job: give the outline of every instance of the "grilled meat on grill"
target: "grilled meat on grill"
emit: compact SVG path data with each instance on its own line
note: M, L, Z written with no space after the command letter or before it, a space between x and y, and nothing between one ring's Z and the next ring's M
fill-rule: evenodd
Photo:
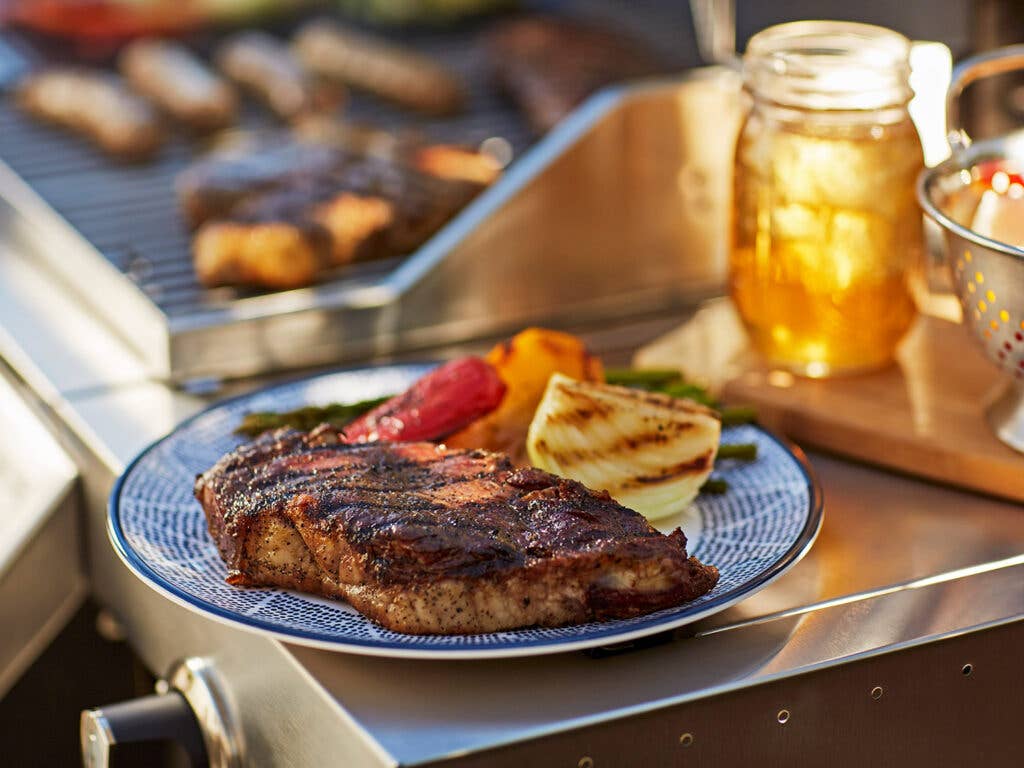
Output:
M406 107L434 114L451 114L460 110L465 100L463 85L456 76L429 58L382 40L349 30L329 19L317 19L306 24L296 33L293 43L294 52L307 69L326 79L365 90Z
M232 153L202 161L180 177L179 191L184 209L193 221L203 221L193 240L193 253L197 276L206 286L245 285L273 288L297 287L317 281L326 271L355 261L411 253L426 241L485 186L478 178L494 162L461 148L434 146L408 152L408 163L373 157L357 157L319 145L295 144L278 146L250 161L246 154Z
M275 38L264 32L248 30L229 37L218 49L216 59L217 67L235 83L252 92L282 119L290 121L335 106L344 100L344 88L338 84L329 89L317 85L287 47Z
M311 284L325 271L351 262L386 255L387 233L394 220L394 209L390 202L382 198L339 191L337 185L328 179L312 179L241 201L233 210L229 220L208 221L196 232L193 243L194 264L199 281L208 286L227 285L251 285L276 288L290 288Z
M172 117L190 127L201 130L224 128L234 122L238 105L237 95L231 85L213 72L184 46L172 42L153 39L140 39L127 46L120 56L119 65L123 75L136 91L149 99Z
M428 443L342 445L338 433L325 426L308 433L286 430L269 433L229 454L196 480L195 493L205 512L211 534L228 568L228 582L241 586L278 586L343 599L373 620L394 631L423 634L480 633L535 625L551 626L640 615L694 599L714 588L718 570L686 555L686 538L679 529L666 536L653 529L642 516L615 503L608 495L535 469L515 469L506 456L482 451L451 450Z
M589 95L603 86L626 79L652 75L665 70L664 66L629 39L608 30L563 19L535 17L517 19L499 24L488 37L488 50L498 84L516 101L538 133L548 131Z
M288 185L297 180L313 178L341 165L347 158L340 152L332 148L313 143L297 142L286 139L276 139L217 152L191 165L176 178L176 186L179 202L187 222L194 228L208 220L225 217L241 200Z
M71 68L51 68L30 76L18 85L16 97L21 108L36 117L65 127L87 136L108 153L126 159L141 160L153 154L163 144L163 135L156 112L145 100L130 91L119 77L102 72Z

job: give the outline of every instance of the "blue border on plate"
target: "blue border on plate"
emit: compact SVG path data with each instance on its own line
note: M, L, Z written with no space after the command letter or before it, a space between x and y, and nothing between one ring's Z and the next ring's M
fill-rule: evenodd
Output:
M354 366L292 378L267 387L220 400L181 422L170 432L148 445L129 463L114 485L108 503L107 532L112 545L121 558L139 575L203 613L211 614L232 623L271 633L279 637L291 636L334 646L342 651L346 646L398 650L406 652L428 651L440 658L445 652L444 648L419 648L414 644L358 640L340 640L334 635L285 628L249 618L199 599L175 586L156 573L128 545L120 524L119 500L124 483L134 468L145 456L178 431L212 411L231 403L287 386L329 375L392 367L436 366L436 362L410 361L373 366ZM795 445L782 439L759 425L753 426L794 457L808 485L809 511L805 526L789 550L755 578L696 607L673 614L670 621L663 617L630 625L629 633L673 629L664 625L677 622L695 613L707 614L717 607L733 603L746 594L754 592L779 575L793 562L801 557L815 538L822 524L824 499L817 479L803 451ZM543 647L556 648L570 643L564 639L504 643L479 650L484 652ZM620 635L624 630L611 623L606 630L596 629L587 632L586 641ZM452 647L453 654L466 650Z

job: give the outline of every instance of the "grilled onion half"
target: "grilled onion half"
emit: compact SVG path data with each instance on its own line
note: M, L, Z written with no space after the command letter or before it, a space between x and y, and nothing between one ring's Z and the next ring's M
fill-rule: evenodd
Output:
M527 449L532 465L560 476L576 480L591 488L605 490L621 504L653 520L683 511L692 501L712 470L720 438L720 422L715 412L695 402L662 394L599 383L577 381L561 374L553 374L528 430Z

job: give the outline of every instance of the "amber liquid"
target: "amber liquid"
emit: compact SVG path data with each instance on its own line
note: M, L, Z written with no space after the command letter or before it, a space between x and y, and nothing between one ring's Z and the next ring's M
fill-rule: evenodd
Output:
M910 284L921 263L921 215L914 197L915 179L923 164L918 137L910 121L889 126L815 130L800 124L770 125L756 112L749 117L737 149L730 283L732 297L756 347L770 363L809 376L825 376L876 368L889 362L916 315Z

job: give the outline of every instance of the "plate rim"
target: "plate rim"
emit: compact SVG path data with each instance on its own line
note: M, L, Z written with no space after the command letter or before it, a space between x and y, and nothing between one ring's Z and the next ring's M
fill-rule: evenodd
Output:
M622 643L673 630L724 610L762 590L798 563L811 548L822 526L824 515L824 498L818 479L805 454L798 446L758 424L750 425L791 455L803 475L808 491L808 512L803 527L790 548L754 578L703 604L698 610L661 620L651 618L625 631L609 627L604 631L588 632L587 637L577 640L537 639L510 646L480 647L425 648L389 641L351 639L341 640L323 633L296 629L284 630L261 620L243 616L190 594L156 573L128 543L120 519L120 497L127 479L143 459L167 440L211 412L245 399L337 374L386 369L415 368L437 365L438 361L411 361L376 365L348 367L292 378L217 401L178 423L172 429L143 448L127 465L115 482L108 499L106 529L112 547L125 566L146 585L172 602L215 621L247 631L271 636L283 642L325 650L380 657L446 660L507 658L555 654ZM269 590L288 591L280 588L264 588Z

